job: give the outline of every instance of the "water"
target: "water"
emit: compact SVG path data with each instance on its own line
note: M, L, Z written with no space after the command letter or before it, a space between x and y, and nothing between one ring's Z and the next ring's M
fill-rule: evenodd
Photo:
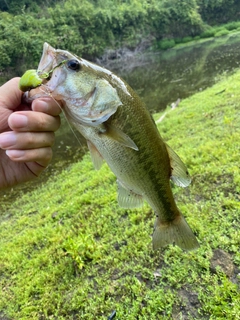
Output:
M222 74L228 74L239 67L240 57L240 33L234 35L222 37L193 45L189 45L181 48L175 48L163 52L143 54L124 60L109 62L106 67L122 77L136 90L145 103L150 112L154 113L164 109L179 98L182 99L189 96L210 86L220 80ZM62 168L67 166L73 162L79 161L86 151L83 140L80 145L67 124L63 118L63 123L57 134L54 150L54 157L52 162L37 183L44 183L49 177L58 173ZM31 183L18 187L14 188L16 194L20 189L23 192L34 187L36 183Z
M201 91L219 81L223 74L229 74L239 67L240 59L240 33L229 36L213 39L205 42L187 46L178 49L174 48L163 52L143 54L123 60L115 61L110 61L105 67L111 70L128 82L144 101L147 107L151 113L159 112L178 99L183 99L199 91ZM79 151L79 147L77 147L76 139L72 137L70 130L66 130L66 122L59 132L56 143L56 149L61 158L61 149L64 150L68 145L68 148L74 148Z
M239 67L240 59L240 34L236 34L228 37L217 38L193 45L177 49L173 49L158 53L140 56L131 60L113 65L109 65L113 71L125 79L142 98L150 112L155 113L164 109L179 98L183 99L216 83L220 78L222 74L228 74Z

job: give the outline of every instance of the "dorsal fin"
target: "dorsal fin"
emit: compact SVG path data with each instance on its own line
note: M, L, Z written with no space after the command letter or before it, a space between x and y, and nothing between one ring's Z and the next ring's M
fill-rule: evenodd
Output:
M188 171L185 165L177 154L166 144L167 149L170 161L171 169L171 180L178 186L182 187L186 187L191 183L191 179Z

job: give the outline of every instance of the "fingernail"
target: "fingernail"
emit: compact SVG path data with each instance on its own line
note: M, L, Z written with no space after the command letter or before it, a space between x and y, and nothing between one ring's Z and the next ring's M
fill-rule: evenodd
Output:
M16 158L21 158L25 155L25 151L21 150L7 150L6 152L7 156L9 156L11 158L18 159Z
M11 146L15 145L16 141L16 137L15 133L11 132L6 132L8 133L2 133L0 136L0 148L4 149L7 148L11 147Z
M17 128L26 127L28 123L28 119L25 115L14 113L9 117L10 125L12 127Z

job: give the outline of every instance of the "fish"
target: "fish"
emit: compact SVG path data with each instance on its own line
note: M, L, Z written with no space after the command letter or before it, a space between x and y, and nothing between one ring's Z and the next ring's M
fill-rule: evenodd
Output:
M99 170L105 160L117 179L118 202L121 207L130 209L141 206L145 200L154 211L156 216L152 237L153 249L158 249L171 244L176 245L186 251L198 248L199 244L197 239L184 217L178 208L174 199L170 181L181 187L186 187L192 182L188 170L178 155L163 141L155 122L143 102L133 89L122 79L111 71L77 56L65 50L55 49L47 43L44 43L42 56L37 70L25 73L21 79L19 85L20 89L25 92L25 96L28 101L45 96L50 96L60 102L65 115L69 122L85 137L95 169Z

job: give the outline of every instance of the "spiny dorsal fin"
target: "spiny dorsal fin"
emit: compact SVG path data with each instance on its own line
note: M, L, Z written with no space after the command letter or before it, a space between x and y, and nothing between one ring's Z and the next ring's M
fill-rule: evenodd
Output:
M182 187L186 187L191 183L191 179L188 171L185 165L177 154L166 144L167 149L170 161L171 169L171 180L178 186Z
M88 140L87 139L87 144L89 149L92 161L95 169L98 170L100 169L102 165L104 160L103 158L95 146Z
M119 180L117 180L118 188L118 200L119 206L123 207L124 208L133 208L142 206L143 202L143 198L141 195L137 194L131 190L130 190L123 185Z

